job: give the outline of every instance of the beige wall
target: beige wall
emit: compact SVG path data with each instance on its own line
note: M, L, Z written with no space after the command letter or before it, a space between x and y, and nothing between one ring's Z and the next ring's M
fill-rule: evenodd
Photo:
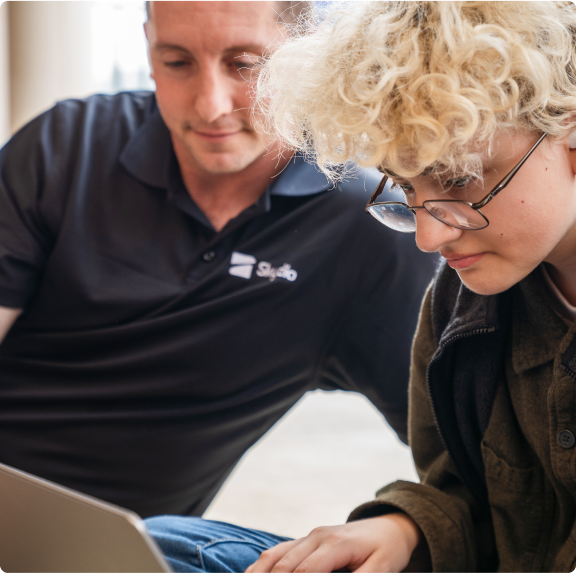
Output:
M7 2L3 2L0 6L0 147L6 142L10 135L10 92L9 88L10 84L9 79L9 30L8 21L9 17L8 10L9 6Z
M90 18L91 2L59 1L11 1L9 18L10 32L10 61L11 75L10 90L11 112L11 129L15 131L39 113L52 106L57 100L72 97L84 97L91 92L90 75Z

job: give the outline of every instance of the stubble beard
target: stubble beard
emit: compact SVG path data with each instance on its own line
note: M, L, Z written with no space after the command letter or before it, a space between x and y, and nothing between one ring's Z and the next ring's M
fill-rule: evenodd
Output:
M244 149L235 149L228 151L214 151L199 149L195 145L184 138L182 142L190 160L195 166L206 173L216 175L220 175L237 173L245 169L265 153L265 149L258 145L251 145L247 144Z

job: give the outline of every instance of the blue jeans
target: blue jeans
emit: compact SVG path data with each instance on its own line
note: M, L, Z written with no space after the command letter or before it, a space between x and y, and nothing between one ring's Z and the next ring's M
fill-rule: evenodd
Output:
M173 570L177 572L208 572L212 573L229 572L242 572L259 558L260 554L267 549L290 539L261 531L248 529L222 522L206 520L201 518L166 515L149 518L145 520L146 527L159 546Z

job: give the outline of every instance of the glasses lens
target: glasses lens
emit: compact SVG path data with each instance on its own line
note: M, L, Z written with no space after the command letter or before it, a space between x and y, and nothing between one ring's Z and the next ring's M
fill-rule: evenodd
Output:
M390 228L397 231L407 233L416 231L416 219L412 211L402 204L398 203L385 203L381 204L368 206L369 213L375 217L379 221Z
M469 204L461 202L437 201L425 201L423 205L430 214L438 220L453 227L465 230L477 230L482 229L488 226L488 222L485 218L479 211L472 208Z

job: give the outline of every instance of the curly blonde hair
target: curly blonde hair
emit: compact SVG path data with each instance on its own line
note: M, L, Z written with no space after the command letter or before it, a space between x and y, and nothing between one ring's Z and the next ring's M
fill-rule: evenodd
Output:
M374 1L349 3L334 10L323 22L313 21L312 14L298 36L280 48L263 67L258 81L257 108L264 113L264 131L277 134L288 146L313 155L322 169L333 177L339 176L336 166L351 159L364 166L377 166L392 175L411 178L427 170L481 176L480 145L486 145L489 153L497 130L510 128L564 138L576 125L576 5L562 1L528 2L487 1L483 2Z

